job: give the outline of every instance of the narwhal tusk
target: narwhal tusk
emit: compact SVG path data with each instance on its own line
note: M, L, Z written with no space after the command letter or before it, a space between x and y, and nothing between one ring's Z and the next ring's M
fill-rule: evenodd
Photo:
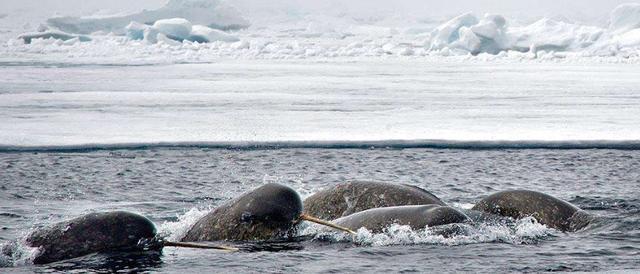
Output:
M354 231L346 227L341 226L315 217L304 214L300 215L300 220L304 220L308 221L327 226L340 230L347 232L351 234L357 234Z
M211 249L215 249L229 251L238 251L239 249L237 248L225 246L217 245L211 245L198 243L186 242L176 242L164 241L163 244L164 246L183 247L190 248Z

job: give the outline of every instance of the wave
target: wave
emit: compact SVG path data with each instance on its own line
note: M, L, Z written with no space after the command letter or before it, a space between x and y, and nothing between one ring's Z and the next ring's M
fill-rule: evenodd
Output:
M142 150L162 148L201 148L247 150L304 148L313 149L403 149L416 148L481 150L492 149L604 149L627 150L640 150L640 140L566 140L562 141L534 140L434 140L388 140L366 141L284 141L262 142L173 142L139 143L91 144L67 145L33 146L11 145L0 145L0 152L81 152L119 150Z

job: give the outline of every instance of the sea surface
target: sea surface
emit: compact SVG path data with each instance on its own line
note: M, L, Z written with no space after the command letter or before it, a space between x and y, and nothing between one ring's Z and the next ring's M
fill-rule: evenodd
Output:
M596 216L598 220L583 230L569 234L548 228L529 219L508 223L477 223L469 226L466 233L447 238L435 234L432 228L414 231L402 226L392 226L385 233L373 234L361 229L355 237L331 232L313 236L314 226L303 227L299 233L308 237L301 241L265 244L229 244L244 247L244 251L234 252L176 248L166 248L160 253L121 253L97 254L36 267L28 262L28 252L14 258L2 257L0 272L118 272L138 271L166 273L184 272L271 273L281 272L342 273L387 272L484 272L605 271L624 270L631 274L640 268L640 151L605 149L509 149L359 148L292 148L246 149L191 147L149 147L139 149L15 152L0 152L0 244L22 237L35 228L89 212L112 210L128 210L148 216L168 238L176 238L211 208L265 183L276 182L290 186L305 197L321 189L347 180L360 179L412 184L429 190L449 204L465 210L484 196L505 189L527 189L541 191L568 201Z

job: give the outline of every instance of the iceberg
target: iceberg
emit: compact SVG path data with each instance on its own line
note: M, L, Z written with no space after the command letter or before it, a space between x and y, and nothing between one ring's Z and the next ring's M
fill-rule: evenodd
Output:
M239 11L232 7L222 3L218 0L170 0L166 5L156 10L146 10L133 14L121 16L93 17L55 17L47 20L47 25L69 33L88 34L99 31L110 32L120 35L126 34L125 27L133 21L151 25L160 20L170 18L183 18L193 23L224 30L239 29L245 28L249 26L249 22L240 15Z

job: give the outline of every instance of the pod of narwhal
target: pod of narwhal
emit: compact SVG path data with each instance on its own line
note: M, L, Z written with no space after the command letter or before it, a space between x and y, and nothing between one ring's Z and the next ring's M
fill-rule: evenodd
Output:
M414 229L423 229L427 226L433 227L446 224L467 222L471 220L463 213L447 205L436 196L424 189L411 185L364 181L350 181L326 188L308 197L304 202L305 212L325 218L336 219L331 222L354 230L364 228L375 233L381 232L387 227L393 224L407 225Z
M323 190L309 197L304 201L305 211L323 218L334 219L333 223L355 230L361 227L377 232L393 223L403 225L408 225L415 229L453 223L466 222L470 220L465 214L453 208L449 207L437 197L426 190L413 186L376 182L355 181L336 185ZM567 202L540 192L525 190L510 190L496 193L488 196L480 201L473 207L472 211L517 219L531 216L543 225L563 231L576 231L588 225L594 218L586 212Z
M352 233L349 229L306 215L302 214L302 201L296 192L288 187L277 184L267 184L235 199L219 207L200 219L180 242L171 242L158 237L155 226L150 220L143 216L134 213L122 211L91 213L44 228L35 230L26 237L25 242L27 246L39 249L33 258L33 264L44 264L78 257L98 252L115 251L129 251L158 250L166 246L217 249L233 251L238 249L226 246L196 243L193 241L242 240L271 240L291 234L300 221L306 220L322 224ZM3 250L3 253L10 253L10 250Z
M74 219L58 223L50 227L36 230L26 237L25 242L28 246L39 249L32 261L36 264L43 264L82 256L97 252L127 250L158 250L165 246L235 250L235 248L217 245L193 243L203 241L261 241L277 239L293 234L300 222L306 220L329 226L350 233L363 227L373 232L380 232L392 224L408 225L414 229L419 229L447 224L466 222L470 220L465 214L445 204L434 195L418 187L377 182L350 182L336 185L312 195L303 202L297 192L290 188L279 184L266 184L218 207L197 221L179 242L169 242L157 236L155 226L149 219L137 214L121 211L87 214ZM543 193L525 190L510 190L489 195L477 203L472 210L518 219L529 216L550 227L565 231L574 231L585 227L594 218L572 204ZM312 217L311 213L335 221L331 222Z

